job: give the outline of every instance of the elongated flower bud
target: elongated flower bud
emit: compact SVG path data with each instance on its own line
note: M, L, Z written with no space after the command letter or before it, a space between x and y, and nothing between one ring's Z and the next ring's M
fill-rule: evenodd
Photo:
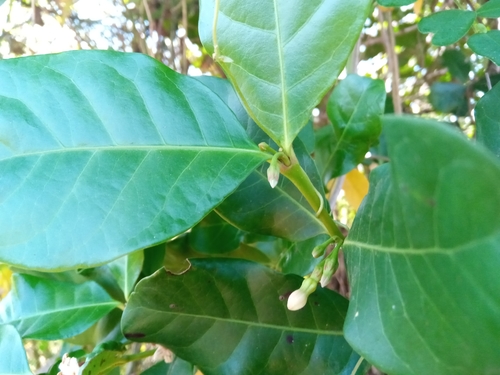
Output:
M267 176L271 187L274 188L277 186L279 179L280 172L277 163L271 163L268 169L267 170Z

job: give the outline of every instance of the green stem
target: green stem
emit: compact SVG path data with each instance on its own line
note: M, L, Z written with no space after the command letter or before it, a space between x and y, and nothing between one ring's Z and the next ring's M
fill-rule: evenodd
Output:
M282 164L280 166L281 173L289 179L299 190L306 199L312 208L317 212L317 216L324 226L331 237L341 239L342 242L344 238L342 233L335 223L324 205L323 206L320 212L318 212L322 205L322 199L319 197L316 189L305 172L300 165L294 154L292 149L289 157L291 162L289 166Z

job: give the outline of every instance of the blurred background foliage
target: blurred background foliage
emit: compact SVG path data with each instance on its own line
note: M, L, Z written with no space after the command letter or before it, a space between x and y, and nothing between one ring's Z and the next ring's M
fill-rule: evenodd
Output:
M223 72L203 48L198 37L199 1L194 0L6 0L0 7L0 59L81 49L106 49L147 54L179 72L190 75L213 75L223 77ZM487 1L419 0L413 4L398 8L387 8L376 5L365 26L341 80L347 72L384 80L387 94L386 112L415 114L440 120L459 128L471 139L475 134L474 106L487 90L500 80L500 69L489 60L474 53L466 44L466 38L462 38L455 44L443 47L430 44L432 35L419 33L417 24L422 18L438 11L457 8L474 10ZM356 210L368 189L367 175L372 168L387 159L382 135L378 145L366 154L364 162L346 175L325 183L336 219L346 225L351 225ZM34 371L46 370L52 356L71 349L59 342L51 343L26 340L26 348ZM314 130L318 130L329 123L326 110L328 94L312 113ZM0 265L0 298L4 298L10 287L11 270L5 265ZM347 295L349 290L345 285L345 269L341 268L333 287ZM499 29L498 19L479 18L477 22L489 30ZM130 365L125 371L132 374L138 370ZM170 251L171 259L175 258L175 251ZM254 241L262 246L266 241ZM149 274L145 267L142 276Z

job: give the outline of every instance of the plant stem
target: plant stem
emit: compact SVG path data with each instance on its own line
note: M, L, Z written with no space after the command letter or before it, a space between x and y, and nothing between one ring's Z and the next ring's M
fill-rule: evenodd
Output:
M299 190L306 199L312 208L317 212L317 216L324 226L331 237L341 239L343 242L344 238L342 233L335 223L333 219L328 212L324 204L320 212L317 211L321 208L323 202L314 186L305 172L300 165L292 150L291 155L289 155L291 163L289 166L282 164L280 166L281 173L291 181Z

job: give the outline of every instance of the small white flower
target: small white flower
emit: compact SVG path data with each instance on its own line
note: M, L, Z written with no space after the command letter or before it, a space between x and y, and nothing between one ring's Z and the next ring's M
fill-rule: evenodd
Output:
M292 311L296 311L302 308L306 305L308 296L302 289L298 289L291 293L288 299L287 304L287 308Z
M69 357L67 353L65 353L62 358L62 360L59 366L60 371L57 375L78 375L80 368L77 359L72 357Z
M153 356L153 360L156 361L162 360L166 363L172 363L174 359L174 355L173 352L168 349L161 346L159 346L155 352Z

